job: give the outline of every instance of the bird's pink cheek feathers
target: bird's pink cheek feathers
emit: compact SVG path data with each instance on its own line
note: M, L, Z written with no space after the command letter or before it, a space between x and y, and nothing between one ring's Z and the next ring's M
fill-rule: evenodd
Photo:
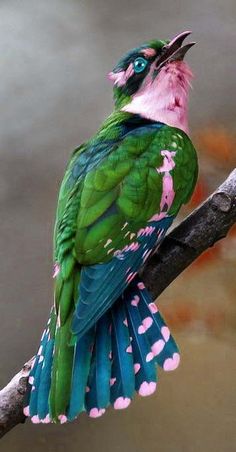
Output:
M127 71L121 71L116 73L114 72L110 72L108 75L108 79L112 81L113 83L119 87L124 86L128 80L134 73L133 64L131 63L126 70Z

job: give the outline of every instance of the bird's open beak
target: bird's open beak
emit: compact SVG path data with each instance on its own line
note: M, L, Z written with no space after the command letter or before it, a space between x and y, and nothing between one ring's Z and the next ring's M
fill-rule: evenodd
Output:
M167 44L163 48L163 52L160 58L157 60L156 64L156 69L158 70L167 63L172 61L176 61L183 60L184 57L187 51L195 44L197 44L195 42L191 42L187 44L183 45L182 45L185 38L191 34L191 31L186 31L181 33L174 38Z

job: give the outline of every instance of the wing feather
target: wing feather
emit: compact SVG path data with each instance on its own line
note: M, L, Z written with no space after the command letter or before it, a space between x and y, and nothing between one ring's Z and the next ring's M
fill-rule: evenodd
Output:
M62 268L67 258L70 268L66 264L63 275L69 278L75 261L81 270L81 277L75 290L76 296L75 302L76 308L72 323L72 332L80 336L91 327L119 296L163 236L183 203L187 201L192 192L196 179L196 153L188 137L182 131L160 124L141 124L133 129L130 125L127 133L106 134L113 139L104 140L104 130L86 146L82 146L74 155L66 173L60 194L57 220L55 231L55 259ZM175 155L175 163L169 172L173 180L174 198L172 204L163 210L162 201L165 171L158 171L164 164L163 150ZM151 218L156 215L156 220L152 223ZM143 235L139 231L146 231Z

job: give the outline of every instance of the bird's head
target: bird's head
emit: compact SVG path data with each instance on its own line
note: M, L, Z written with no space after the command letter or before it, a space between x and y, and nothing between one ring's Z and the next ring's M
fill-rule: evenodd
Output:
M191 42L184 45L184 39L192 33L186 30L170 41L156 40L150 41L128 52L118 63L108 77L113 82L114 88L114 93L115 107L132 113L139 114L144 117L179 127L186 131L188 130L186 117L188 94L188 90L192 76L192 73L188 65L183 61L186 53L195 43Z

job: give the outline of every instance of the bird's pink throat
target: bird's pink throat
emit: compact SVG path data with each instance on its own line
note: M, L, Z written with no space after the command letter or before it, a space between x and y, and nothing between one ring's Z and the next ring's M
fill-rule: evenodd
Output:
M155 78L152 77L153 71L147 76L138 92L133 96L131 102L127 104L122 109L135 114L139 114L145 117L153 120L162 122L171 126L180 128L188 134L188 98L190 83L193 76L189 67L184 61L176 61L168 64L163 67Z

